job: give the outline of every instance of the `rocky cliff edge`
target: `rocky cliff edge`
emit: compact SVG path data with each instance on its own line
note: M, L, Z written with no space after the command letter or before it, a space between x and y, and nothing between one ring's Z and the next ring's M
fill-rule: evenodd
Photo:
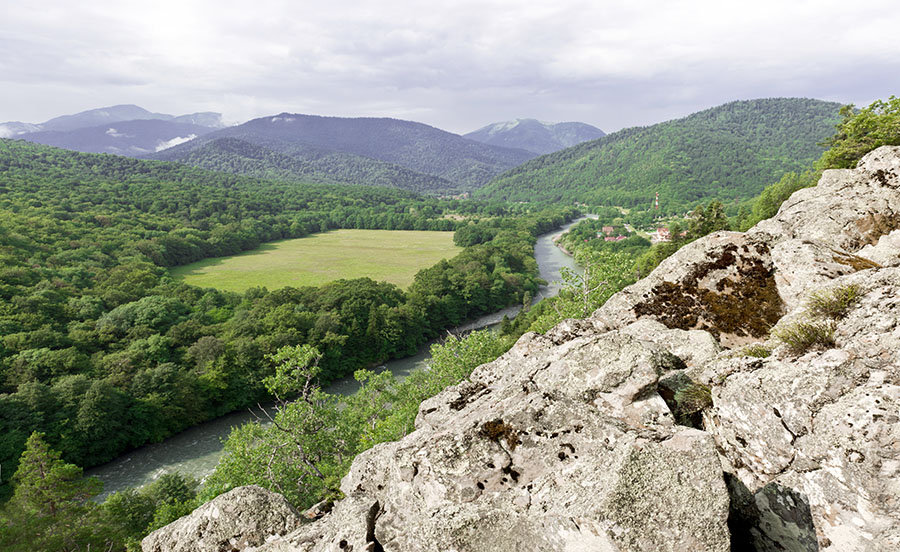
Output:
M774 217L744 233L718 232L682 248L646 278L614 296L588 319L565 321L544 335L525 334L507 354L475 370L470 379L422 403L414 432L398 442L380 444L359 456L340 486L346 497L321 519L283 535L284 522L272 531L255 522L242 524L264 538L229 537L229 547L207 545L177 548L187 550L344 551L505 551L509 550L692 551L894 551L900 549L900 164L900 147L882 147L868 154L854 170L827 170L816 187L795 192ZM143 550L176 549L189 533L200 544L207 513L201 509L145 538ZM237 499L225 495L215 500L233 505ZM242 516L261 516L249 507Z

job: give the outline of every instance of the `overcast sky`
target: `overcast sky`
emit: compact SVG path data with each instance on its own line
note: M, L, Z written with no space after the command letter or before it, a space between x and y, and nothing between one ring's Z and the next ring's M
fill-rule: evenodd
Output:
M232 122L282 112L345 116L388 116L419 121L461 134L495 121L529 117L552 121L584 121L608 131L675 118L736 99L790 96L812 97L862 105L900 92L900 13L894 0L808 1L547 0L441 0L313 1L301 0L61 0L0 0L0 121L40 122L55 116L113 104L133 103L154 111L175 114L217 110Z

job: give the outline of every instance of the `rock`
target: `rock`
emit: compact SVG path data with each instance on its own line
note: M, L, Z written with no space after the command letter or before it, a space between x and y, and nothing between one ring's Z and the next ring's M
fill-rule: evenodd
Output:
M751 236L734 232L718 232L684 247L663 262L649 276L616 294L591 316L598 331L620 328L638 319L653 319L671 329L708 331L725 347L737 347L763 338L785 311L775 278L775 271L767 235Z
M219 552L250 551L296 529L302 523L299 513L280 495L255 486L244 486L232 490L199 507L191 514L155 531L143 539L141 544L143 552Z
M900 268L868 270L836 279L830 287L857 285L863 295L846 316L837 322L834 349L812 351L797 357L781 353L765 359L743 359L754 366L735 373L730 366L721 368L731 372L722 384L713 388L713 409L706 414L706 425L734 473L754 499L759 516L752 530L758 550L888 551L900 549L900 343Z
M376 543L385 550L668 550L729 550L728 495L712 439L702 431L676 426L666 405L655 389L660 377L685 366L678 358L623 331L583 337L535 352L533 336L526 336L512 352L476 370L467 384L449 388L422 406L417 430L399 442L382 444L358 456L341 487L346 496L325 519L288 537L293 550L307 550L358 549ZM364 512L377 512L372 523L364 522Z
M900 157L900 146L883 146L864 156L856 169L838 169L825 171L817 186L797 191L783 203L776 216L758 224L747 233L753 235L766 234L777 239L802 239L819 242L843 251L854 253L867 245L877 243L880 237L900 228L900 171L897 167L897 161Z
M858 252L858 256L866 259L883 266L900 266L900 257L897 253L900 249L900 230L895 230L890 233L880 237L878 243L866 245Z

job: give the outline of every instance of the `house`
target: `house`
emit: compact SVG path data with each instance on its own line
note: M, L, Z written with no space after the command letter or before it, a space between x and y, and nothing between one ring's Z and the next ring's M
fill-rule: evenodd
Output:
M602 231L605 235L610 236L614 232L614 228L611 226L602 226Z

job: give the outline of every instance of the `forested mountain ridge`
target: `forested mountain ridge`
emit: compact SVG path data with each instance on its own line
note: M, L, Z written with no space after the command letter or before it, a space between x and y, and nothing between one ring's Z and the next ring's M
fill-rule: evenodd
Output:
M294 156L283 153L236 138L225 137L213 140L180 153L171 155L167 152L158 157L165 158L172 157L184 164L205 169L270 179L295 180L337 183L349 183L396 188L418 192L446 193L459 191L457 185L443 178L414 171L399 165L351 154L330 152L309 152L303 156Z
M466 138L497 146L522 149L538 154L547 154L605 136L604 132L598 128L584 123L576 122L550 123L527 118L503 122L493 123L475 131L462 135Z
M205 161L191 151L219 138L235 138L294 158L302 163L331 155L346 154L399 165L413 171L445 179L453 183L456 189L469 190L478 188L495 176L534 157L530 152L487 145L420 123L387 118L345 118L283 113L275 116L255 119L241 125L224 129L151 156L155 159L203 164L208 167L214 163ZM369 173L364 171L350 183L368 184ZM376 163L372 168L373 179L383 174L384 166ZM357 158L353 163L361 169L366 169ZM227 161L222 165L227 167L235 163ZM307 172L295 176L308 176Z
M818 158L824 148L818 145L831 135L838 120L839 104L812 99L776 98L732 102L679 119L650 126L625 129L596 140L532 160L501 175L476 193L476 197L511 200L542 200L649 208L658 191L663 212L679 212L700 201L718 198L723 200L744 199L757 195L766 185L779 179L785 172L802 169Z

